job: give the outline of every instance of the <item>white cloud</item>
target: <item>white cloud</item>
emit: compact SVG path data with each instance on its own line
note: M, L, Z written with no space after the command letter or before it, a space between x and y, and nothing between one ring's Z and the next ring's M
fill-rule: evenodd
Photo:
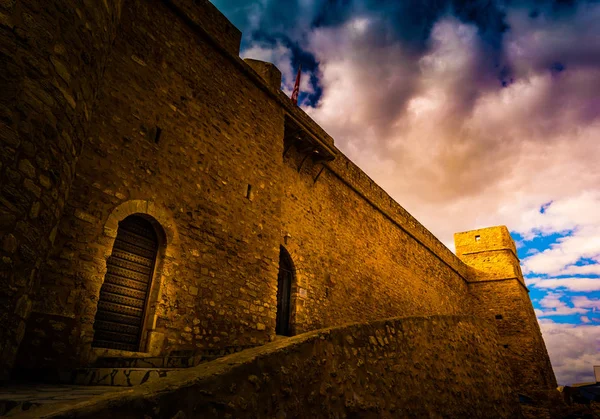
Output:
M519 224L515 227L526 239L561 232L569 232L577 229L575 237L586 239L597 236L598 232L596 227L600 225L600 212L596 210L600 204L600 191L589 189L575 192L566 196L554 200L549 204L544 204L544 213L540 213L540 206L524 213ZM570 251L574 251L578 247L571 245ZM565 246L571 244L567 242Z
M528 277L526 279L526 283L540 289L563 289L578 292L585 292L600 291L600 278L581 278L577 277L563 278L534 278Z
M583 292L589 292L600 291L600 246L600 193L585 191L568 198L556 200L546 207L544 213L527 214L529 222L526 230L520 233L529 237L549 234L569 230L566 236L560 238L548 248L527 256L522 262L524 272L528 274L527 283L539 289L560 289ZM582 261L587 264L581 266Z
M538 309L536 313L538 317L557 316L580 314L586 314L588 310L580 306L569 307L563 300L564 295L561 293L548 292L538 303L542 307L542 311Z
M594 264L582 265L574 265L568 266L564 268L556 274L560 276L569 275L596 275L600 276L600 263L592 263Z
M401 104L409 98L413 91L417 64L408 54L400 42L373 44L374 34L381 35L381 31L385 31L385 22L373 17L361 17L347 22L339 26L316 29L308 35L306 48L314 54L319 64L320 73L319 77L324 92L317 108L304 108L317 122L321 122L324 127L351 156L362 153L368 154L369 149L375 152L369 157L381 160L379 149L380 141L385 139L380 135L382 130L392 130L396 117L402 112Z
M600 299L591 299L586 296L574 296L571 300L575 308L576 307L591 309L594 313L600 311Z
M526 272L541 274L562 275L569 271L578 271L593 270L593 268L575 268L571 266L579 261L583 258L590 259L600 256L600 222L596 225L582 225L572 232L570 236L562 237L548 249L528 257L523 260L523 265ZM600 269L600 265L595 265L595 269ZM578 220L574 216L572 220Z
M550 320L545 319L539 321L542 332L559 385L567 385L575 383L594 381L593 374L593 365L600 365L600 325L581 325L556 323Z

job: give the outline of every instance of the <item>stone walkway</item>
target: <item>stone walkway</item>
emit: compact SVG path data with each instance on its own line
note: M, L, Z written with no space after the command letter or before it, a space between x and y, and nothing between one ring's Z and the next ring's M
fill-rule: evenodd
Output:
M41 385L20 385L0 387L0 417L10 413L15 413L28 410L40 405L46 404L87 399L97 395L120 391L124 390L118 387L100 386L48 385L39 384Z

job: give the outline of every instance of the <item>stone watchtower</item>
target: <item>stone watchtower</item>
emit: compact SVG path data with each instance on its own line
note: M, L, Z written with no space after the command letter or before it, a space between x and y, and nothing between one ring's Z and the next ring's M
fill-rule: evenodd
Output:
M505 226L498 226L454 234L456 253L459 258L472 269L469 287L471 292L481 303L473 309L479 315L494 319L500 336L500 341L512 371L516 390L527 393L537 390L556 389L556 381L547 352L522 273L514 242Z

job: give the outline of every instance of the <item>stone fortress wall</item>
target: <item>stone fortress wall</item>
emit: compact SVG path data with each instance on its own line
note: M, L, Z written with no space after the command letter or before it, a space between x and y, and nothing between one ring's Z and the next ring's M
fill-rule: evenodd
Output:
M115 236L114 226L106 227L111 215L118 211L119 221L134 213L149 214L165 232L164 255L155 273L150 299L147 351L155 355L177 349L260 344L268 341L274 317L280 222L280 170L283 143L273 140L283 137L283 113L252 80L241 76L232 59L199 36L192 27L161 2L127 2L121 16L120 31L114 42L90 124L89 133L51 255L42 274L39 298L33 305L34 315L26 337L43 350L25 352L21 364L54 365L59 359L64 365L85 364L92 358L91 347L98 298ZM70 327L69 342L57 343L48 331L54 325ZM246 198L248 184L255 189L253 201ZM115 352L101 350L105 356Z
M57 227L75 175L75 167L87 134L87 129L95 95L100 83L112 41L117 31L120 2L113 0L103 2L104 8L98 8L96 3L83 3L74 0L65 2L9 1L0 4L0 211L0 229L2 236L0 255L0 322L4 325L0 330L0 378L6 378L8 370L13 364L32 308L32 294L38 288L41 266L45 260L57 234Z
M496 227L455 234L456 254L469 266L475 270L469 284L470 293L483 303L475 305L474 314L484 317L494 318L500 338L499 343L503 348L514 378L520 388L556 388L556 381L548 355L521 270L515 244L506 227Z
M12 368L89 366L98 356L161 356L175 351L257 346L274 340L277 315L280 246L289 252L294 267L290 306L290 324L292 335L351 322L365 322L388 317L430 315L476 315L496 324L500 348L510 361L515 385L522 390L554 388L556 384L509 233L504 226L458 234L456 257L333 145L333 140L279 90L280 74L272 64L238 58L240 34L207 0L106 0L100 7L76 2L22 0L1 5L2 83L13 88L2 91L0 140L2 148L0 220L2 238L0 277L5 282L1 318L8 327L0 334L4 375ZM120 221L139 213L156 229L159 249L146 304L144 328L138 353L93 347L94 319Z
M110 417L138 418L154 411L159 418L205 418L332 418L339 417L376 419L440 417L447 418L522 418L521 411L501 349L496 343L496 333L486 320L469 316L430 316L381 320L313 331L287 340L280 340L183 371L178 371L160 381L133 388L123 394L110 394L73 405L52 404L29 410L21 418L58 418L102 419Z
M306 297L298 300L295 324L299 332L350 322L366 321L398 315L443 314L457 314L471 309L467 278L470 270L461 262L347 158L340 153L333 162L325 163L325 168L315 183L314 179L323 167L321 163L305 163L298 174L303 156L292 148L284 160L283 178L293 180L284 184L282 215L283 233L289 235L287 247L296 265L297 286L306 289Z

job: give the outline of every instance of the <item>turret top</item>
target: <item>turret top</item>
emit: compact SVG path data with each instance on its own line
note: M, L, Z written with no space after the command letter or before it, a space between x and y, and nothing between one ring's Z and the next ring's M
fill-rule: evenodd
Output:
M516 255L516 246L506 226L497 226L464 232L455 233L454 238L457 256L460 257L465 254L494 250L507 249L511 250Z

